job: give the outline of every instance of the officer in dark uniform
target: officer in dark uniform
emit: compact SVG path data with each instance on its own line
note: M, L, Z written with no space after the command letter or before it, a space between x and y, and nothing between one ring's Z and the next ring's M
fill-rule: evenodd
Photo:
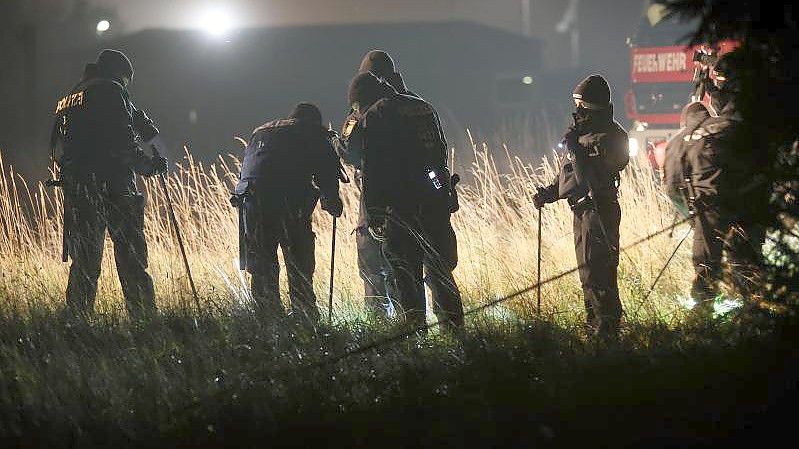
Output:
M425 278L430 287L436 316L449 329L463 324L463 310L459 291L452 274L457 264L457 240L450 222L451 206L451 182L446 160L446 142L434 109L426 102L416 97L400 94L388 83L369 72L356 76L350 85L349 100L360 127L359 144L362 149L360 164L362 172L362 204L365 209L368 231L375 240L379 241L396 288L396 297L407 322L412 325L424 324L426 304L424 286Z
M359 211L359 219L356 234L359 273L364 283L365 299L367 311L373 317L385 317L388 306L387 301L390 295L386 287L392 283L388 278L389 271L381 251L381 243L377 241L369 234L366 219L366 212L362 196ZM390 85L400 94L408 95L419 98L416 94L408 90L402 77L396 70L394 61L387 52L380 50L371 50L363 57L358 73L365 73L370 72ZM356 180L361 188L361 163L362 153L360 131L358 124L358 114L351 110L343 126L341 145L337 145L337 151L344 162L354 167Z
M742 139L740 121L736 116L734 99L727 99L719 116L714 118L702 103L691 103L683 109L683 120L686 126L670 140L664 167L665 187L669 195L686 206L694 218L693 259L695 274L691 294L697 305L694 310L702 317L712 316L714 299L719 295L718 283L722 277L722 255L726 252L732 283L742 293L748 295L757 283L761 249L765 234L753 213L759 205L766 204L767 196L764 183L759 183L753 172L758 168L756 157L734 150Z
M103 50L95 63L88 66L80 83L57 103L53 143L61 147L63 153L60 160L65 207L65 253L72 258L66 295L68 307L84 314L93 310L107 229L113 242L116 265L129 314L135 318L155 312L153 281L147 272L147 247L143 231L144 199L136 187L135 174L149 176L167 171L167 161L162 157L148 157L139 146L133 123L133 108L127 88L133 76L133 65L123 53L113 50Z
M605 337L613 337L617 335L622 312L617 280L619 257L619 229L621 213L617 197L618 191L619 174L629 162L628 141L627 134L613 118L610 89L606 80L601 75L591 75L577 85L573 93L576 108L574 123L565 135L562 144L568 151L568 157L563 160L558 177L550 185L539 190L534 197L535 206L541 209L545 204L566 198L574 213L574 240L580 278L583 289L589 332Z
M255 129L246 148L236 195L241 200L246 224L246 269L252 276L252 294L258 306L269 311L281 311L277 249L281 247L287 268L292 311L312 321L318 320L319 314L313 289L313 275L315 268L315 237L312 227L311 216L321 195L321 207L335 217L342 215L342 204L339 194L340 165L329 138L328 131L322 125L322 117L318 108L312 104L299 103L288 118L269 122Z

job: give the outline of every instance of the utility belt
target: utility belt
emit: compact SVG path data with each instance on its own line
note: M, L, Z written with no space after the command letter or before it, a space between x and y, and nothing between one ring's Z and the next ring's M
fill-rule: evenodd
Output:
M48 187L61 188L66 195L98 196L109 200L122 199L141 196L133 181L121 185L118 180L113 180L99 178L96 174L91 173L78 176L70 175L65 175L60 179L47 180L46 184Z
M567 201L571 209L575 213L594 208L594 201L590 194L585 195L580 197L574 198L568 198Z
M596 200L589 194L577 197L571 197L567 199L567 201L571 209L575 214L586 210L593 209L595 210L597 202L606 204L618 202L617 195L608 195L598 196Z

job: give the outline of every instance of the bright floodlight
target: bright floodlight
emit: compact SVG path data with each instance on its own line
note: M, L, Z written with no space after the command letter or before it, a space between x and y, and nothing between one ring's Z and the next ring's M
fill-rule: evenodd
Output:
M527 85L531 85L533 82L533 78L530 76L524 76L522 79L522 83Z
M111 25L109 21L107 20L102 20L98 22L96 26L96 30L98 34L102 34L106 32L110 29Z
M230 14L223 9L219 8L208 9L200 18L199 27L212 36L221 36L227 33L233 26L233 20Z

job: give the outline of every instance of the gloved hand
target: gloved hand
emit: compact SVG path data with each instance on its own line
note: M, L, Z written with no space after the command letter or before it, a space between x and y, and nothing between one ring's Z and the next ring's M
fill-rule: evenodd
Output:
M567 149L570 151L580 151L582 148L579 143L579 128L575 125L571 125L568 129L566 133L564 134L563 139Z
M462 180L458 174L454 174L451 176L450 183L449 208L451 214L452 214L458 211L460 207L459 203L459 199L457 189L457 184Z
M547 189L543 189L539 188L533 198L534 205L537 209L541 209L546 204L556 201L557 198L552 198L552 196Z
M153 175L161 174L165 174L168 170L168 160L164 157L157 153L150 159L151 171Z
M321 197L321 205L322 209L328 212L332 216L337 218L341 216L343 212L343 205L342 201L339 196L333 198Z
M325 129L326 136L329 140L336 139L340 139L340 137L338 133L335 130L331 129L327 129L326 131Z

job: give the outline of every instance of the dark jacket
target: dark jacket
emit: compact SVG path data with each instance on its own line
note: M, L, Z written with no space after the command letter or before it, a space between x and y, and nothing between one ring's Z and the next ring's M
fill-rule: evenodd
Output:
M552 202L566 198L571 204L589 195L589 184L598 200L614 200L617 195L618 173L623 170L629 162L628 135L616 121L609 117L605 120L577 127L569 139L563 140L569 152L561 162L558 176L550 185L543 188L542 193L547 202Z
M63 152L60 163L64 179L71 182L98 182L115 191L135 191L134 174L152 175L151 159L139 148L133 126L133 107L126 89L114 80L98 76L92 71L87 70L82 81L57 103L55 110L55 121L52 144L61 146Z
M697 200L710 204L721 202L736 203L742 188L752 181L752 174L758 169L752 156L756 149L740 152L736 151L735 147L740 144L741 123L734 111L734 104L729 102L720 116L703 118L699 123L695 122L672 139L667 150L667 160L664 167L665 185L671 196L677 195L680 188L686 188L685 178L689 179Z
M350 110L342 128L340 145L336 146L336 151L341 159L347 164L359 170L362 156L362 142L359 136L360 131L359 120L360 114ZM398 93L422 99L421 97L408 89L400 73L393 72L385 81L395 89ZM361 176L357 172L355 176Z
M712 120L718 124L712 125L710 113L705 109L700 108L684 115L685 126L668 142L665 153L663 185L668 195L672 198L678 200L685 194L685 179L690 177L693 185L705 195L716 195L716 189L713 184L713 178L718 175L715 170L715 164L708 157L712 152L710 146L711 140L706 138L712 133L720 131L717 120ZM710 129L705 127L711 124Z
M741 120L733 100L726 103L719 116L710 117L682 132L671 141L667 150L667 162L664 167L666 188L672 197L689 193L677 191L681 187L686 188L688 183L679 184L683 179L688 178L700 207L711 208L718 207L720 212L732 220L740 222L757 222L768 213L769 186L763 171L765 156L758 147L758 143ZM669 151L675 151L674 157L669 156Z
M447 144L436 112L430 104L416 97L408 95L395 94L378 101L367 110L360 119L363 152L361 165L363 173L362 183L364 200L367 210L383 210L389 206L396 209L411 208L421 203L441 201L442 207L447 207L450 193L450 177L447 166Z
M240 193L248 189L260 202L268 207L313 208L320 193L327 198L338 198L338 181L339 169L338 160L328 139L328 131L317 123L309 123L296 119L283 119L267 123L254 130L247 146L242 164L239 184L236 190Z

